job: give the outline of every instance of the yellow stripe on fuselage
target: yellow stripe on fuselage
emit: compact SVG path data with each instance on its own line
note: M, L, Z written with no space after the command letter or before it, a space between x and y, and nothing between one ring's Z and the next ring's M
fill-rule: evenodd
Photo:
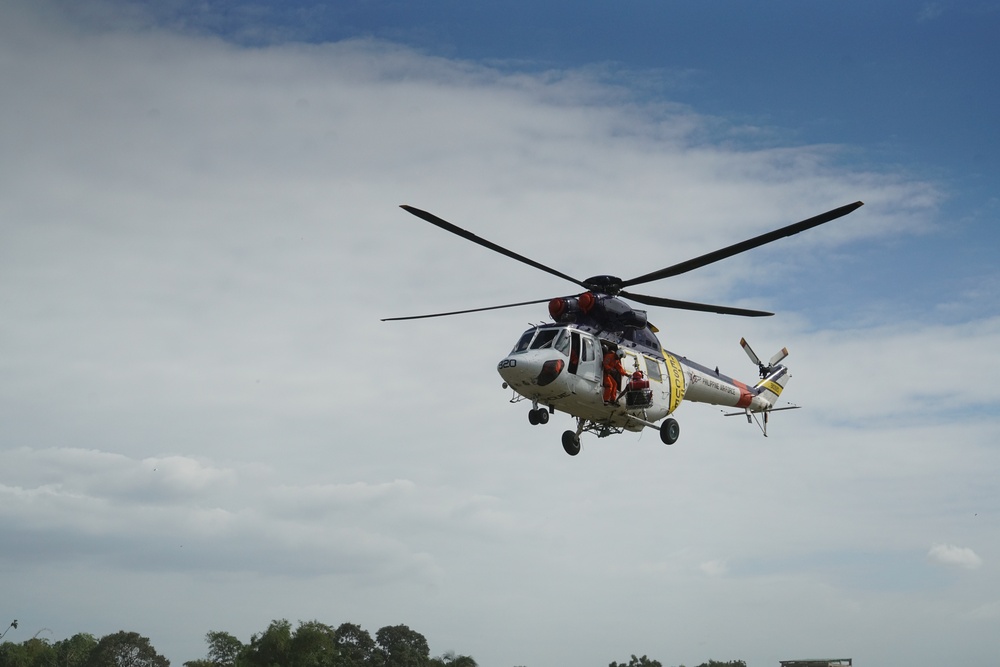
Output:
M684 373L680 363L674 356L664 351L664 356L670 384L670 394L669 413L673 413L680 404L682 400L686 390Z

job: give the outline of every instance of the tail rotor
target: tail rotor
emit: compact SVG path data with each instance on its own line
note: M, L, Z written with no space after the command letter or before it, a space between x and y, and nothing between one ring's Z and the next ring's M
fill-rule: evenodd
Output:
M760 378L763 379L771 375L775 370L776 365L789 355L787 348L783 348L773 355L765 365L754 352L745 338L741 338L740 343L750 360L758 367Z

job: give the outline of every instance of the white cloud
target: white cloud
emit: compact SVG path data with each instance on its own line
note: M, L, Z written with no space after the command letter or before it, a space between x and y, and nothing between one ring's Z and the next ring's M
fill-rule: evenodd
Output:
M67 634L83 630L97 607L111 628L142 616L156 630L184 616L191 632L169 649L176 664L203 654L203 632L223 628L247 638L274 617L411 625L430 637L518 637L518 646L550 646L554 637L604 637L609 613L620 622L622 643L656 636L663 646L687 645L713 628L740 628L733 655L767 654L777 624L814 638L827 619L862 626L893 616L931 643L938 618L870 592L845 591L809 574L766 578L727 576L748 561L839 550L897 553L962 524L984 554L999 546L993 534L963 517L996 513L995 387L969 379L996 376L997 320L985 318L949 325L878 319L833 334L793 313L754 323L670 311L653 313L669 348L741 376L754 375L737 343L745 334L762 355L788 344L794 376L787 395L808 409L774 415L768 438L704 405L681 407L682 439L667 450L652 433L586 440L581 456L569 460L558 445L565 414L548 427L528 427L523 405L511 407L493 365L543 309L482 314L468 319L388 326L377 318L545 297L573 288L425 225L395 208L409 202L573 275L644 273L856 199L869 203L841 225L818 231L772 263L739 259L650 292L722 303L736 286L774 284L771 276L854 240L927 232L939 194L933 184L842 166L842 146L740 149L712 136L720 123L679 105L646 105L587 73L509 74L369 41L243 49L212 40L158 30L91 32L24 9L0 8L0 62L6 63L0 158L0 407L4 441L0 471L0 530L13 546L0 553L9 572L52 575L59 612L38 600L34 577L12 577L4 596L44 621L60 612ZM485 664L522 664L511 645L453 643ZM936 544L930 560L964 567L979 559L972 551ZM967 609L990 603L973 592L948 590ZM121 597L121 581L147 592L152 605ZM809 624L793 610L816 599Z
M978 569L982 564L982 559L971 549L943 543L935 543L931 547L928 553L928 558L933 562L938 564L966 569Z
M728 573L729 569L727 562L722 559L716 559L704 562L699 565L699 569L705 574L711 577L720 577L725 575Z

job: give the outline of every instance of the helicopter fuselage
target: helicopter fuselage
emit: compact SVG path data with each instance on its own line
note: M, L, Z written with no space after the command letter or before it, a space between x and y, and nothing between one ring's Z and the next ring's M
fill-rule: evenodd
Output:
M499 362L497 368L506 385L520 397L532 401L536 410L561 411L576 417L581 425L578 431L589 430L605 435L620 430L639 431L646 427L660 428L654 425L675 411L683 400L705 403L763 413L771 408L790 376L785 366L773 366L766 378L752 386L663 349L650 329L646 328L637 336L635 331L613 332L586 325L552 323L533 327L524 332L509 354ZM603 356L606 349L623 350L622 364L629 374L618 381L619 400L617 405L606 405L603 399ZM642 377L645 395L632 394L632 377Z

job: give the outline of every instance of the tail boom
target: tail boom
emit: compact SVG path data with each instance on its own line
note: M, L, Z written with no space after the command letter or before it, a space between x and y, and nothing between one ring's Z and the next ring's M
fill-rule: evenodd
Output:
M760 366L764 370L763 377L754 385L749 384L720 373L717 368L713 370L682 357L678 358L686 380L686 389L683 397L685 401L699 402L741 409L746 412L766 412L773 409L791 376L788 368L775 362L788 354L783 350L771 360L768 366Z

